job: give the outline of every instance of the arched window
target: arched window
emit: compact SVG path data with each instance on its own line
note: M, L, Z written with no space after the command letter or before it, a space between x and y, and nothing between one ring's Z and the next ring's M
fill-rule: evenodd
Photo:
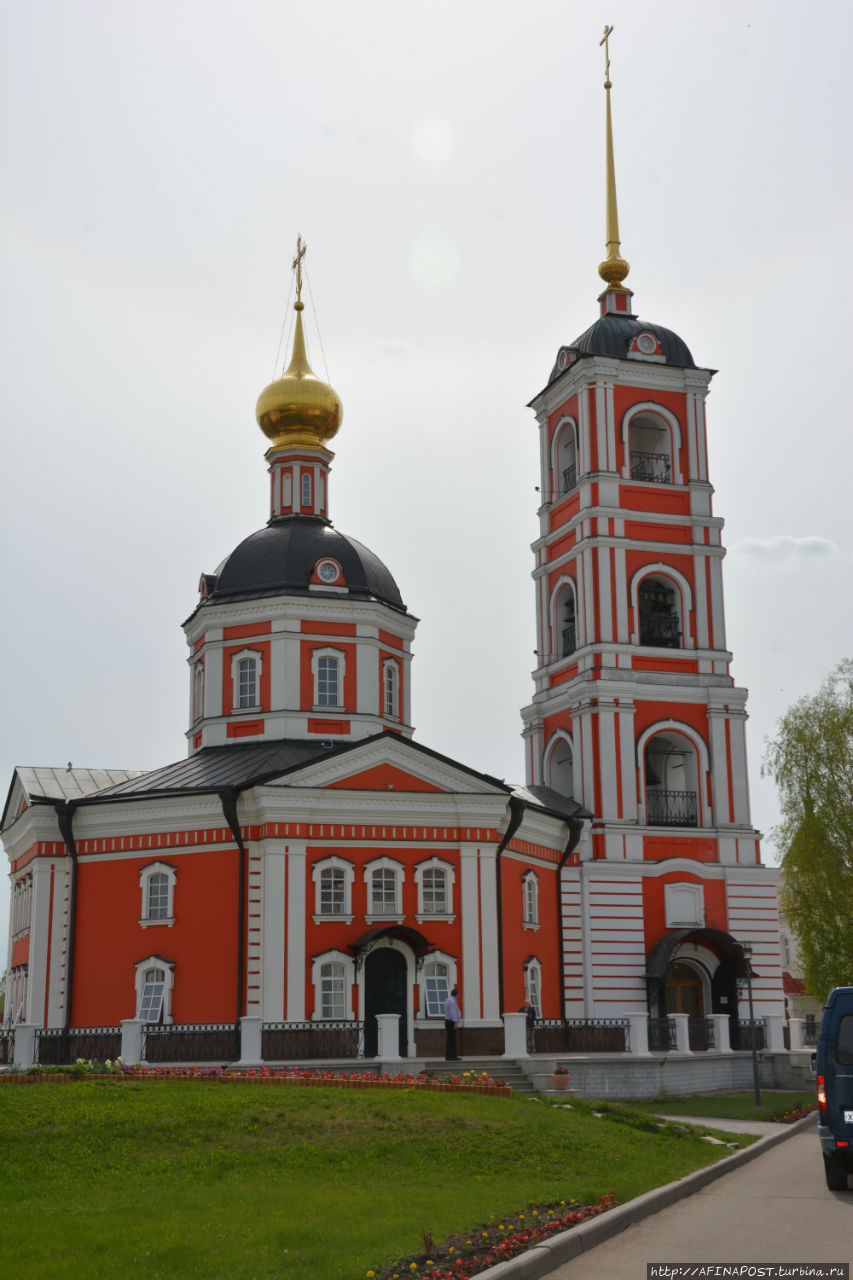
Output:
M391 718L399 718L399 669L397 663L392 660L387 660L383 665L383 698L384 716Z
M541 997L541 965L537 957L529 957L525 963L524 980L526 996L535 1013L537 1019L542 1018Z
M528 927L538 926L539 922L538 911L538 878L535 872L529 871L522 876L523 904L523 924Z
M653 735L646 743L644 753L646 820L649 825L671 827L696 827L699 823L699 792L696 748L689 738L677 732L669 731Z
M566 657L574 653L577 647L577 638L576 615L574 587L568 585L561 595L558 620L560 629L559 641L560 645L560 657Z
M312 502L312 477L309 471L303 470L301 476L301 505L304 507L310 507Z
M327 919L352 921L351 895L354 878L354 869L351 863L333 856L315 864L312 874L315 886L315 924Z
M260 685L262 662L261 652L251 649L245 649L232 655L231 666L233 693L233 710L257 709L260 705Z
M639 640L641 645L672 648L681 648L682 636L679 594L674 584L664 577L656 575L643 578L638 587Z
M342 707L345 657L341 651L328 648L314 651L312 655L312 671L314 679L314 706L318 708Z
M159 956L150 956L136 965L136 1018L140 1021L148 1023L171 1023L171 997L174 977L172 964Z
M174 892L177 875L175 867L159 861L143 867L140 873L140 884L142 896L140 924L144 927L152 925L174 925Z
M672 484L672 442L670 428L664 421L652 414L640 413L631 419L628 439L630 474L632 480L664 484Z
M573 753L571 743L564 737L560 736L553 740L546 754L545 769L544 773L546 784L561 795L571 798L574 794Z
M568 419L559 430L554 456L555 478L555 491L554 500L570 492L576 487L578 478L578 456L575 423Z
M197 662L193 671L193 720L197 721L203 717L204 711L204 664L201 662Z

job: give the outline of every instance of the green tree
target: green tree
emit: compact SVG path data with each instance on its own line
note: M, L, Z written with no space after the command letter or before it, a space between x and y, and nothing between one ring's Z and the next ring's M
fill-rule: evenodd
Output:
M767 744L763 772L773 776L779 791L782 821L772 834L783 854L779 904L797 937L805 985L821 1001L834 986L853 985L853 660L841 662L813 696L800 698L778 722L777 736Z

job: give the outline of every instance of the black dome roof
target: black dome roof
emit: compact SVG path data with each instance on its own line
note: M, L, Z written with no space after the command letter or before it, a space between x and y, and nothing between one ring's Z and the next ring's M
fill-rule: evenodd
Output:
M348 596L364 599L373 599L405 612L405 606L393 577L377 556L353 538L341 533L322 517L287 516L274 519L264 528L247 537L222 563L215 574L205 576L207 600L216 603L227 599L292 594L307 594L317 561L327 557L336 560L342 568ZM315 585L310 594L324 594ZM328 595L341 595L331 589Z
M672 331L660 325L643 321L634 316L606 313L579 337L562 350L573 351L578 357L597 355L626 359L629 347L635 336L642 332L651 332L657 337L666 364L683 368L696 368L695 363L689 349L684 341ZM559 361L552 372L552 379L560 372Z

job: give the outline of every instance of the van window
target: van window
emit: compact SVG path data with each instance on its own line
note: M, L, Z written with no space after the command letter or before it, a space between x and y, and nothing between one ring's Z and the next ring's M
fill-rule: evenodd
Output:
M844 1065L853 1065L853 1015L848 1014L842 1016L839 1022L836 1052L837 1061Z

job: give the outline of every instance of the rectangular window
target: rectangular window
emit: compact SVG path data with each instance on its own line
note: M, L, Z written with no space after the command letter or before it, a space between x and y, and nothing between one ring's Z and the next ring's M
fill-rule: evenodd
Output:
M165 974L159 969L146 970L140 1003L139 1020L150 1023L159 1023L162 1015L165 985Z
M169 915L169 880L167 875L163 873L157 873L150 876L148 882L148 902L147 919L167 919Z
M537 1019L541 1017L540 971L536 965L531 964L526 971L528 999L530 1004L533 1008Z
M396 718L398 714L397 693L397 669L389 662L384 669L384 690L385 716Z
M371 882L371 913L375 915L390 915L397 914L397 878L393 870L380 868L373 871Z
M238 708L245 708L258 706L257 689L257 665L254 658L246 658L239 661L238 674Z
M443 1005L449 994L449 982L447 966L438 962L431 962L425 966L426 1015L429 1018L443 1018Z
M317 706L339 707L339 696L338 659L334 657L319 657L317 671Z
M447 899L447 877L445 871L436 868L424 871L422 881L423 891L423 914L447 914L449 910Z
M320 1017L325 1020L344 1020L346 1015L345 1004L345 980L343 964L335 962L322 965L320 973Z
M345 911L345 889L344 872L338 867L322 869L320 880L320 900L319 913L323 915L342 915Z

